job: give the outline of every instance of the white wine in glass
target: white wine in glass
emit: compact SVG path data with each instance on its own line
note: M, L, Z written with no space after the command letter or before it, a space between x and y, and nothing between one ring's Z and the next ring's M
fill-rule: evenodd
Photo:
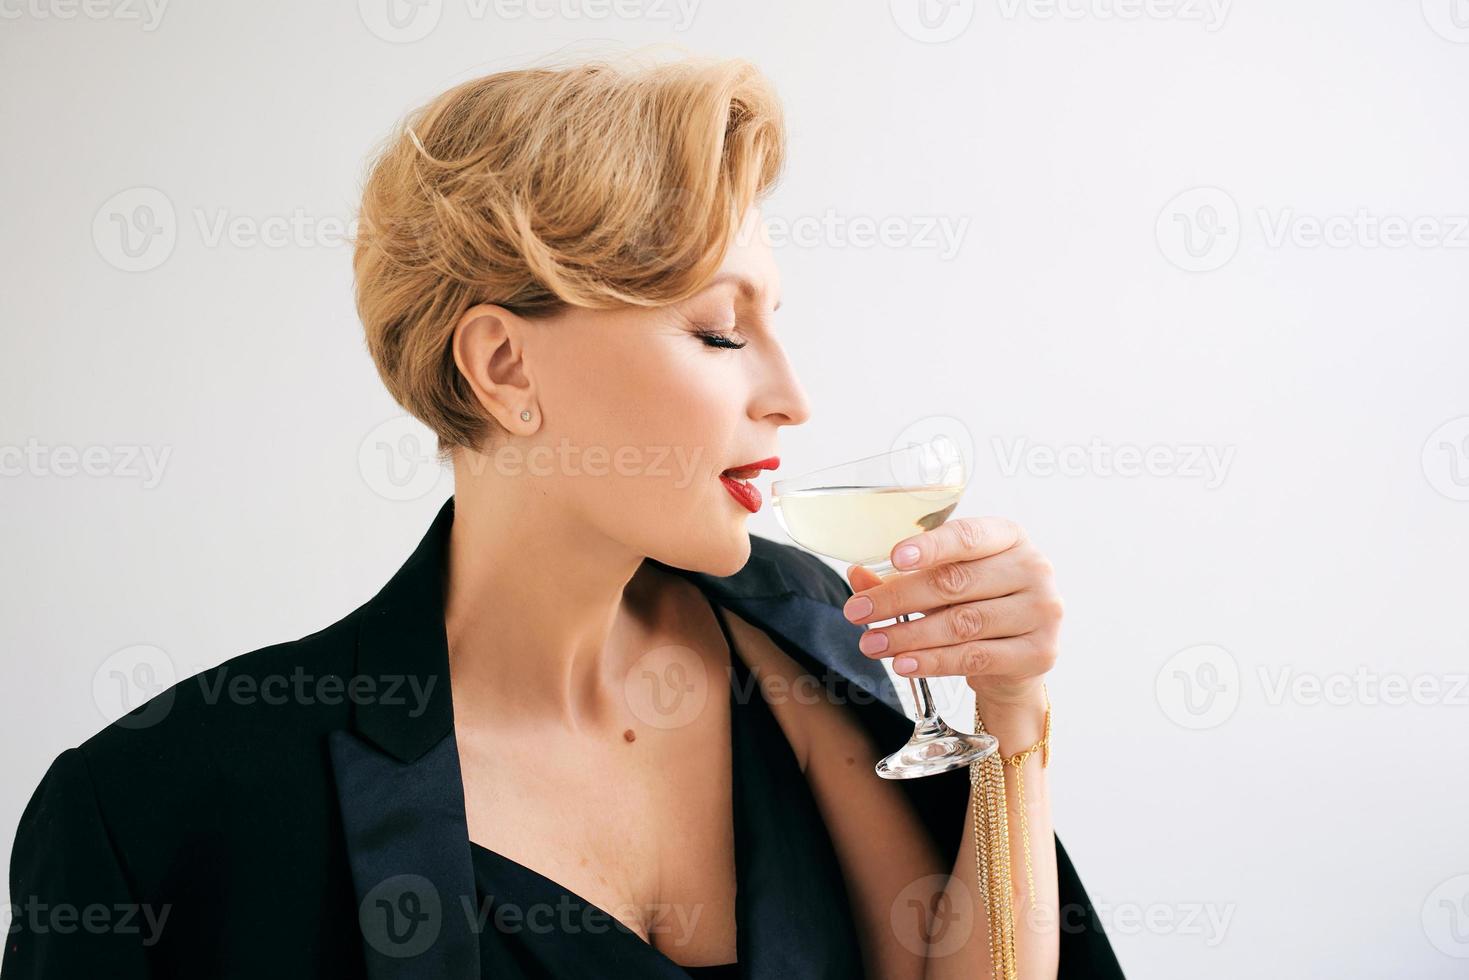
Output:
M898 572L887 558L892 548L904 538L939 526L951 515L968 482L968 464L953 441L941 438L775 482L772 486L772 502L783 529L798 545L821 555L864 566L883 579ZM876 773L883 778L910 778L941 773L970 764L996 752L998 742L990 735L959 732L945 723L936 710L926 678L908 678L919 714L913 735L903 747L877 762ZM897 622L908 622L908 615L900 615Z

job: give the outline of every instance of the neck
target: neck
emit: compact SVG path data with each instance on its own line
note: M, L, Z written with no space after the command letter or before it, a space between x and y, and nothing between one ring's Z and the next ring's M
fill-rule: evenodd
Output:
M467 725L493 719L496 725L549 726L582 733L613 725L624 702L624 674L638 655L636 638L649 613L644 594L634 580L645 558L566 515L566 510L526 481L458 478L456 473L454 518L450 535L445 602L445 624L457 717Z

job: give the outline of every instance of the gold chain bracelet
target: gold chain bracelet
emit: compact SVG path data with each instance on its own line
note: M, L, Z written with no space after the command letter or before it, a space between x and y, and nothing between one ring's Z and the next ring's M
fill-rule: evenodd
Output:
M1039 749L1043 767L1049 765L1051 726L1051 704L1043 683L1046 701L1043 734L1040 740L1023 751L1004 758L998 751L970 766L971 790L978 881L989 924L989 943L993 979L998 980L1016 980L1015 926L1011 875L1009 826L1004 779L1005 766L1015 767L1022 839L1026 869L1027 897L1031 910L1035 909L1034 885L1023 775L1023 764ZM975 732L985 732L976 698L975 713Z

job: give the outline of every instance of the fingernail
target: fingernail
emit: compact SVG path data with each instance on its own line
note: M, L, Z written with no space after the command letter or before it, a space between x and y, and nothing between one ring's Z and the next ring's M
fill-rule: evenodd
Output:
M919 548L914 545L905 545L895 550L893 559L896 566L906 568L916 563L919 557Z
M845 614L849 620L855 621L871 614L874 608L872 600L866 596L853 596L846 604L844 608Z
M915 658L908 656L899 656L894 661L894 669L897 673L904 674L910 673L916 669L918 665Z
M888 649L889 643L887 635L881 632L867 631L859 638L859 648L863 653L870 654L880 653Z

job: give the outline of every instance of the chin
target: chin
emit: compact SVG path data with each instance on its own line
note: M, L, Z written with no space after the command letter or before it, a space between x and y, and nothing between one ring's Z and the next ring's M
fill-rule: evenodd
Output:
M739 572L748 562L751 552L751 546L749 534L742 522L735 537L716 553L708 556L708 560L700 565L699 570L718 577L727 577Z

